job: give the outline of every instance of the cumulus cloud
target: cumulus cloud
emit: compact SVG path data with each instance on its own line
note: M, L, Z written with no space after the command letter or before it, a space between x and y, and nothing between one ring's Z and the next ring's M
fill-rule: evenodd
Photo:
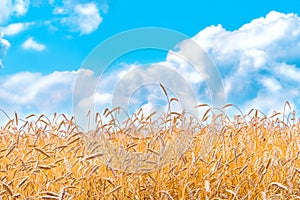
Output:
M197 34L192 39L202 46L219 68L224 82L228 103L234 103L245 111L256 107L267 114L275 110L280 111L286 100L290 101L296 110L300 113L300 18L295 14L285 14L272 11L264 17L252 21L233 31L229 31L220 25L208 27ZM199 73L191 64L176 56L176 52L183 52L197 63L199 60L189 43L179 43L177 51L171 49L164 62L154 64L147 67L136 64L122 64L112 70L106 72L99 82L97 90L91 95L86 94L86 98L76 103L83 109L89 108L90 103L95 103L98 112L115 103L127 106L129 104L136 108L142 106L148 113L157 105L165 105L165 97L162 90L157 84L159 82L163 83L171 96L183 97L188 102L192 102L189 106L194 106L193 95L196 95L197 103L210 103L209 93L206 88L205 82L210 79L207 67L203 66L203 74ZM91 70L81 70L72 72L57 72L47 75L26 72L0 78L0 105L5 105L8 111L12 111L12 107L18 109L25 113L29 110L36 110L45 114L55 111L61 111L72 114L71 108L65 109L74 94L79 95L87 91L88 84L81 85L78 90L73 92L71 89L77 76L81 73L83 83L98 81ZM185 87L184 83L190 87ZM3 36L1 42L3 43Z
M70 19L73 21L74 20L77 25L77 29L79 30L81 34L89 34L97 29L99 25L102 21L102 17L100 16L99 11L96 5L92 3L87 3L89 4L80 4L76 5L74 10L75 12L74 16Z
M27 12L29 7L30 1L31 0L1 0L0 3L0 11L1 9L0 16L0 24L5 22L8 21L11 16L24 16Z
M252 108L256 108L260 109L267 114L271 113L275 110L280 110L284 105L285 101L290 101L296 110L300 112L300 68L300 18L295 14L285 14L273 11L265 16L254 20L233 31L228 31L220 25L207 27L192 38L195 41L204 49L216 64L220 71L222 76L228 103L234 103L242 109L246 111ZM176 55L176 52L183 54L195 63L201 62L201 55L195 55L195 52L188 42L184 42L177 45L177 51L170 51L164 62L158 64L169 67L170 71L175 71L188 83L199 101L196 103L206 102L211 103L210 94L207 88L207 81L210 77L207 72L209 65L203 66L203 70L201 74L189 63ZM113 90L119 97L124 93L131 91L143 82L148 82L150 77L157 80L161 80L159 76L161 74L165 82L170 85L172 80L179 82L173 84L177 86L177 91L185 91L179 81L172 75L163 72L162 68L153 68L134 70L132 68L123 66L124 69L114 70L103 79L102 88L106 85L108 89L102 91L103 94ZM142 105L150 111L149 105L154 105L161 99L162 95L153 88L149 89L141 89L142 93L135 92L135 98L131 101L137 104ZM128 94L124 94L125 99L119 98L118 100L121 105L128 105ZM147 94L153 93L151 97L157 100L156 102L144 96ZM114 86L119 85L120 89ZM114 95L110 98L114 99Z
M81 69L76 71L62 71L60 72L56 71L50 74L44 75L40 73L26 72L22 72L15 74L1 77L0 82L0 101L1 109L5 110L10 116L16 111L22 118L31 113L51 115L55 112L66 113L64 114L72 115L72 98L74 83L78 74L80 73L89 74L88 70ZM0 121L5 119L4 116L0 115Z
M53 14L58 16L62 16L61 20L60 20L62 24L70 27L72 32L73 31L80 32L81 35L88 34L92 33L93 32L98 29L99 25L102 23L103 19L100 14L100 11L96 3L78 3L68 0L67 0L63 2L65 4L62 6L56 6L53 11ZM106 10L107 12L107 6L106 8L105 6Z
M31 37L25 41L22 45L22 48L26 50L29 50L42 51L46 49L46 46L37 42Z
M300 66L298 65L300 60L300 18L295 14L286 14L272 11L265 16L254 20L233 31L228 31L220 25L216 26L211 26L199 32L194 38L210 55L218 66L223 76L227 95L229 101L235 103L243 108L258 107L263 108L263 111L267 113L278 108L283 105L286 100L294 102L298 102L298 109L300 109L299 104L299 93L294 90L300 87L299 82Z

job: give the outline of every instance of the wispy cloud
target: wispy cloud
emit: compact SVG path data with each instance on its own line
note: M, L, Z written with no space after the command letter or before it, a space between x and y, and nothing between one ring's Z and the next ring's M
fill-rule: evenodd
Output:
M37 42L31 37L25 41L22 45L22 48L26 50L29 50L42 51L46 49L46 46L43 44L41 44Z
M48 0L47 4L53 8L53 17L45 21L44 25L49 26L49 21L51 26L64 26L69 27L69 31L74 32L78 32L82 35L89 34L97 30L99 26L103 20L101 13L107 13L109 7L107 3L102 3L82 1L72 0L65 0L61 2L58 2L54 0ZM28 11L30 6L34 7L39 5L43 3L40 1L35 1L31 3L30 0L0 0L0 24L6 24L12 16L20 17L26 15ZM6 35L14 35L27 28L31 24L25 23L16 23L10 25L5 28L8 28L4 31Z
M22 16L26 14L28 10L30 2L30 0L15 0L14 3L14 12L15 12L17 16Z
M0 31L1 30L3 31L5 35L9 36L13 36L18 34L26 30L32 25L35 23L12 23L5 27L0 27Z

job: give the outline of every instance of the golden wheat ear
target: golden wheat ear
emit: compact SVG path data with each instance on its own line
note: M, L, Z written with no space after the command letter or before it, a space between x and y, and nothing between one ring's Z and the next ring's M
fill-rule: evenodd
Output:
M4 110L0 108L0 111L6 116L8 120L11 120L9 116Z

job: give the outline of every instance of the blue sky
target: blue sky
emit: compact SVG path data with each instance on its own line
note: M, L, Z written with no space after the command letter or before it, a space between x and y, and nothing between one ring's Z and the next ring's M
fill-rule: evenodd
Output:
M72 116L72 94L76 77L83 61L96 46L110 37L121 32L135 28L152 27L159 27L171 29L182 33L194 39L209 55L220 70L224 85L228 103L234 103L246 112L251 108L258 108L267 113L271 113L274 109L281 111L285 100L290 101L294 108L300 111L300 1L294 0L283 1L277 0L267 1L258 1L218 0L202 2L193 0L189 1L146 1L70 0L0 0L0 62L2 67L0 71L0 107L11 115L16 112L23 116L33 113L50 115L54 112L62 112ZM171 64L172 56L170 52L147 51L133 53L120 58L116 61L112 71L107 73L103 81L106 85L102 85L95 96L98 109L108 106L111 99L112 85L118 81L118 75L127 73L144 62ZM155 104L149 97L161 102L159 91L150 86L134 94L136 99L142 99L138 105L144 105L145 109ZM199 81L192 81L191 85L198 92L197 97L201 103L209 100L205 94L205 90ZM192 73L179 61L173 61L171 66L178 70L187 69L179 73L186 74L185 78L190 79ZM88 75L88 71L81 70ZM149 98L145 98L145 92Z

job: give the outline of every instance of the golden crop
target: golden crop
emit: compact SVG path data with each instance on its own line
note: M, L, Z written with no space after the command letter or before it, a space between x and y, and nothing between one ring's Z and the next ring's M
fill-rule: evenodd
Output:
M106 152L97 151L97 139L90 148L87 133L82 133L75 123L73 118L68 118L63 115L54 115L53 119L49 119L45 116L30 115L24 120L18 119L17 115L0 129L0 199L169 199L300 199L300 122L293 117L278 113L267 117L255 110L245 115L238 115L231 122L229 118L223 118L223 126L211 150L204 156L205 150L203 146L207 145L207 139L211 134L211 125L208 121L211 116L206 112L201 120L196 120L186 114L170 113L164 116L159 123L151 121L151 117L146 117L140 112L123 128L118 127L116 122L112 119L109 124L102 124L101 119L97 117L98 129L92 133L94 137L101 134L109 141L110 145L122 148L129 152L150 152L159 156L161 148L173 142L181 135L192 134L194 138L187 150L181 154L177 159L155 170L126 171L126 164L118 165L124 170L119 170L104 164ZM138 137L141 132L148 132L145 137Z

